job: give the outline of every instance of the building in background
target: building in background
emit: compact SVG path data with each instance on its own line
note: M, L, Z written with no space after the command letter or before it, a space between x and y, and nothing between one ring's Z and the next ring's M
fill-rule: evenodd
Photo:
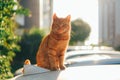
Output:
M53 0L21 0L20 3L23 7L27 8L31 11L31 15L29 16L25 16L25 17L22 15L18 15L16 20L17 20L18 23L25 28L37 27L44 28L49 28L50 24L51 25L53 10Z
M99 0L99 41L100 45L101 43L113 46L114 47L119 46L120 44L120 30L119 32L120 28L120 0Z
M46 29L46 28L50 27L52 21L53 9L53 0L40 0L40 25L41 27Z

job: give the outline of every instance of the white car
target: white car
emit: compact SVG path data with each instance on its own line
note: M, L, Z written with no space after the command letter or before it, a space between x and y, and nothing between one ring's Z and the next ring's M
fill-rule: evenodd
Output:
M25 66L24 65L25 73L17 76L10 80L120 80L120 63L119 65L120 58L119 60L120 56L120 52L112 51L72 51L65 54L67 55L66 58L66 65L68 66L65 70L57 71L51 71L41 68L39 68L33 65L29 65ZM91 61L96 63L98 64L89 63L89 61ZM103 63L104 61L105 59L105 63ZM98 63L96 62L100 62L100 64Z

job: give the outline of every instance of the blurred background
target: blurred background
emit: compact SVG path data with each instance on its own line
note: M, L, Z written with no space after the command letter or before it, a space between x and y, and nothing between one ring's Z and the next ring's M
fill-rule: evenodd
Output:
M83 49L96 49L94 48L101 49L108 49L120 50L120 22L119 24L120 18L120 0L72 0L74 1L66 0L6 0L4 1L0 0L0 7L1 11L0 15L0 25L1 23L0 30L0 65L1 69L0 73L0 78L8 78L9 73L10 75L9 77L13 76L14 72L21 67L23 67L24 60L26 59L30 59L32 63L33 64L37 63L35 58L37 50L43 37L50 32L50 28L52 21L52 16L55 12L59 17L64 17L70 14L71 16L71 24L72 28L71 37L70 43L68 48L75 48L75 46L79 46L76 48ZM5 63L7 59L8 63ZM7 58L10 57L9 59Z

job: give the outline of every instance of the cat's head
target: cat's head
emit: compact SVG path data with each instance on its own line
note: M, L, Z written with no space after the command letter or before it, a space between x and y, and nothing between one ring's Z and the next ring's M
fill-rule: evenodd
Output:
M62 34L66 32L70 32L71 28L70 20L71 16L69 14L68 16L64 18L60 18L56 16L56 13L55 15L54 13L53 18L52 31L57 34Z

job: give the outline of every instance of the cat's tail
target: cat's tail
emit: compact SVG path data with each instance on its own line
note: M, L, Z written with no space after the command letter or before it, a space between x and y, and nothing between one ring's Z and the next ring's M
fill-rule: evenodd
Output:
M24 65L31 65L31 63L29 59L27 59L24 61ZM24 69L22 71L24 74Z

